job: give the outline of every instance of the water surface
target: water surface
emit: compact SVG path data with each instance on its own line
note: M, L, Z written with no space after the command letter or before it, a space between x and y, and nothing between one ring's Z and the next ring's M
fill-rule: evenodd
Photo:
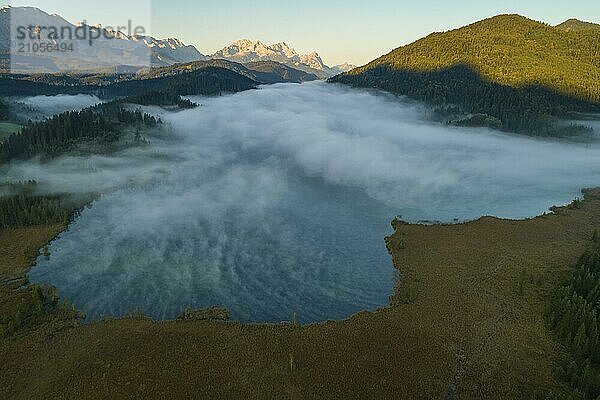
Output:
M51 258L40 257L29 275L32 282L52 284L91 319L123 315L139 307L155 318L175 318L184 306L200 308L217 305L229 308L234 319L249 322L275 322L289 319L294 310L302 323L345 318L361 310L386 306L397 276L382 239L391 233L390 222L397 214L410 221L471 219L486 215L524 219L544 212L552 205L570 202L583 187L598 185L600 174L599 147L537 140L481 129L455 128L428 122L428 112L424 107L391 97L319 82L299 85L277 85L219 98L194 98L202 107L173 114L164 112L165 132L149 137L151 145L106 157L64 158L45 165L25 164L13 166L10 176L36 178L57 190L84 191L100 187L108 193L82 214L50 247Z

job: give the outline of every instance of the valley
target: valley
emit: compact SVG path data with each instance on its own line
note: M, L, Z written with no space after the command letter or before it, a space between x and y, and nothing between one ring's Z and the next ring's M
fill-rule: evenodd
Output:
M347 63L329 67L316 51L299 52L285 42L240 39L210 55L181 40L118 32L98 24L76 23L34 7L2 6L0 14L0 399L202 398L353 399L596 399L600 393L600 337L597 324L600 296L600 85L600 30L597 24L573 19L551 25L514 14L501 14L404 45L360 67ZM11 30L21 22L37 35L41 26L61 24L105 37L73 54L16 55Z

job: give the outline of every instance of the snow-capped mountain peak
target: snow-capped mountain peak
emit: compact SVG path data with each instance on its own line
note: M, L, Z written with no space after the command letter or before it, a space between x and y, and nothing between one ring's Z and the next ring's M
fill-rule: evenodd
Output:
M316 75L322 78L326 78L340 73L338 69L328 67L316 51L306 55L301 55L293 48L285 42L281 42L273 44L267 46L259 40L255 41L247 39L240 39L227 46L213 54L210 58L215 59L225 59L236 62L245 63L259 61L275 61Z
M298 53L286 43L285 42L282 42L271 45L270 47L273 51L284 54L285 55L289 58L294 58L292 57L298 56Z
M329 68L326 66L321 58L318 53L313 51L313 52L307 55L304 55L300 57L302 63L307 65L314 69L321 71L324 71Z
M356 68L357 68L357 66L346 62L347 63L340 64L335 66L331 68L334 76L335 75L336 75L350 71Z
M91 46L86 42L67 40L68 44L72 43L76 51L70 52L57 52L35 55L30 62L21 65L11 64L12 69L22 72L49 72L72 71L82 69L111 67L120 65L143 66L153 65L162 66L208 59L193 46L185 44L176 38L157 39L149 35L139 35L131 36L126 33L106 28L101 24L91 25L84 21L73 24L56 14L49 14L35 7L8 6L0 7L0 50L12 52L16 47L14 40L15 34L9 30L16 23L20 26L30 26L31 32L41 32L40 27L70 27L73 31L77 28L87 28L99 38ZM240 39L209 57L213 59L223 59L243 63L259 61L274 61L325 78L347 71L355 67L348 64L332 67L327 66L317 52L301 55L285 41L267 45L259 40ZM42 40L55 44L56 40L46 36Z
M105 28L99 23L94 25L88 24L84 21L73 24L56 14L51 15L35 7L26 7L6 6L1 8L0 17L0 48L4 42L11 45L5 50L12 51L16 48L16 32L10 32L10 26L21 26L30 27L29 31L42 33L42 41L55 44L57 39L49 37L48 30L42 32L41 27L55 27L61 31L74 32L78 28L86 28L95 33L93 43L69 37L59 39L68 46L72 45L74 51L64 52L51 52L35 54L31 62L27 62L22 65L12 62L11 69L26 72L51 72L70 71L93 68L113 67L122 65L141 66L147 66L152 65L163 66L207 59L194 46L186 45L177 38L157 39L150 36L130 36L123 32Z

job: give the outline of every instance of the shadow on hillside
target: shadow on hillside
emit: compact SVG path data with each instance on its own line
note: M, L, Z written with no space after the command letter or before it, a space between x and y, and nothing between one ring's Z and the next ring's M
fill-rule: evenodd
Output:
M536 136L579 136L586 133L593 134L593 129L580 125L566 125L560 122L560 118L568 119L573 113L600 113L600 103L595 102L562 93L555 89L537 85L530 85L522 87L513 87L497 83L485 78L470 65L461 64L446 69L425 72L421 71L395 69L389 66L379 66L357 75L345 74L334 77L329 81L346 84L357 87L375 88L402 95L437 106L440 112L449 116L463 115L453 123L468 126L485 126L506 131Z

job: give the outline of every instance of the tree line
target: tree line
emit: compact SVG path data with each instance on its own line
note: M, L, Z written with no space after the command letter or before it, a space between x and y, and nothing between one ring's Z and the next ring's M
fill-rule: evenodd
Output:
M91 140L101 140L105 142L115 142L123 135L125 126L140 128L145 127L154 127L163 122L160 119L139 110L132 111L125 109L121 104L113 103L102 104L79 111L66 112L41 122L29 122L21 131L10 136L0 144L0 164L15 159L28 159L37 155L56 156L84 141Z
M72 215L72 211L65 207L58 196L36 196L30 197L23 194L19 195L6 196L0 197L0 230L8 228L13 228L27 226L67 223Z
M168 92L156 91L151 91L143 94L128 97L120 101L123 103L131 103L141 105L171 106L175 106L181 109L191 109L199 106L195 103L188 99L184 99L179 95Z
M600 397L600 327L598 319L600 310L600 235L597 230L593 236L592 242L578 261L574 273L569 282L558 290L552 299L547 311L546 318L551 328L559 339L570 351L571 359L564 367L562 371L564 378L570 385L573 390L571 398L575 400L596 399Z
M80 212L85 206L97 198L97 194L93 193L84 195L48 194L40 193L36 181L31 180L22 182L8 182L0 185L0 230L11 228L39 225L66 224Z
M259 82L229 69L207 65L193 70L178 71L174 69L172 76L166 66L163 76L122 76L117 75L100 77L96 80L91 77L74 78L70 80L62 79L63 76L50 75L27 77L0 77L0 92L4 96L24 96L70 94L91 94L103 98L125 97L141 95L150 92L162 92L180 95L218 95L229 92L237 92L256 88Z

